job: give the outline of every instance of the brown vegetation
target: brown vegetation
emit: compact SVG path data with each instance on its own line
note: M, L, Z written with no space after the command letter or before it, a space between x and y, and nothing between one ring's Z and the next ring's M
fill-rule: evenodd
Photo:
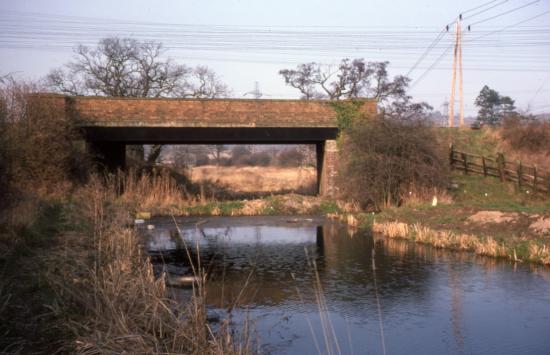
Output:
M141 248L138 236L133 228L127 227L129 219L127 203L139 205L139 201L125 200L123 204L117 204L116 184L106 184L93 177L89 184L75 193L73 203L76 208L66 212L71 226L89 225L89 229L68 231L62 235L63 242L50 257L63 263L49 263L54 269L47 275L57 293L57 311L60 316L70 317L64 325L77 337L74 343L74 352L87 354L122 353L130 349L136 353L242 354L250 352L245 343L235 344L232 339L233 335L226 323L220 333L216 333L207 325L204 290L201 281L194 290L193 297L188 304L178 304L168 297L163 274L159 279L154 276L150 262ZM159 195L159 189L155 197L165 200L171 197ZM203 281L202 270L196 270L199 279ZM169 190L164 190L167 196L172 194Z
M8 81L0 90L0 139L2 211L0 218L0 353L54 353L61 352L90 354L131 352L139 353L242 354L251 352L247 332L238 341L233 339L240 332L231 330L229 321L223 321L216 332L206 322L204 294L200 283L190 303L184 305L176 303L168 297L163 277L156 278L146 254L141 248L139 238L130 223L136 210L158 206L164 212L200 203L198 199L192 198L168 175L130 174L123 177L87 176L88 183L84 186L76 180L74 172L86 167L87 160L75 146L76 136L70 124L52 103L38 106L26 95L38 89L33 85Z
M129 350L136 353L243 354L250 353L251 340L247 331L232 330L229 321L223 321L215 332L206 321L206 307L201 268L195 271L201 281L194 290L193 297L187 304L180 304L169 298L163 275L156 277L146 253L141 246L141 240L131 223L134 212L143 206L141 202L156 199L167 208L173 203L185 203L185 199L167 178L148 176L104 179L93 175L87 185L68 191L59 191L56 197L49 197L41 201L27 200L26 204L18 203L10 224L2 222L0 264L2 268L0 287L0 330L5 337L0 341L0 351L31 352L37 349L53 353L57 351L87 354L123 353ZM128 188L122 195L119 190L121 180Z
M518 258L518 252L515 250L522 241L518 239L515 239L498 242L493 237L482 237L470 234L458 234L450 231L442 230L434 230L417 223L411 225L399 222L385 222L381 223L373 222L373 231L389 238L399 238L412 240L417 243L426 244L439 248L468 251L472 251L477 254L495 257L503 257L508 258L514 261L523 261ZM534 241L528 241L526 256L527 260L545 264L550 264L550 248L545 245L540 245Z
M316 187L316 172L315 168L307 167L297 167L293 168L279 167L252 167L248 166L234 167L200 166L192 169L191 174L191 179L193 182L206 181L213 183L233 192L258 192L269 193L294 192L314 194Z
M517 161L518 160L527 165L536 165L540 168L550 171L550 122L534 121L529 121L525 122L515 119L505 120L504 125L495 132L501 138L499 146L501 150L505 151L509 160Z
M57 109L54 104L46 101L37 102L29 99L28 94L40 90L37 85L30 83L24 83L8 80L4 85L0 86L0 131L1 138L0 153L1 158L0 169L2 173L1 184L4 190L11 186L10 190L24 190L31 186L35 189L37 185L46 190L56 186L58 182L80 175L81 171L87 167L86 160L76 144L76 134L71 124Z
M344 170L340 184L344 190L344 194L349 198L360 202L363 207L378 209L382 206L401 204L405 198L415 190L417 196L423 193L427 193L426 197L431 198L436 190L445 187L448 182L448 165L432 127L420 120L407 121L390 118L377 117L372 119L359 119L345 132L342 159L344 163Z

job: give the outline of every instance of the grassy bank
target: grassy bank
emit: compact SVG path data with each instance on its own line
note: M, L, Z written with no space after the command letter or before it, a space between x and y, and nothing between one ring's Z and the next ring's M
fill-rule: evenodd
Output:
M400 207L390 207L375 216L364 216L362 220L363 224L371 226L375 232L390 238L401 238L442 248L471 251L479 254L507 258L517 261L530 261L550 265L550 247L548 231L537 227L550 218L550 200L545 196L534 196L526 190L519 190L514 184L502 183L496 179L462 175L455 173L453 179L457 187L449 192L448 202L434 206L430 202L412 201Z
M28 197L12 209L3 213L0 225L0 353L53 353L64 346L70 336L66 330L57 326L59 321L48 307L56 302L55 292L47 279L45 255L49 255L63 226L61 218L61 206L57 198L46 201Z

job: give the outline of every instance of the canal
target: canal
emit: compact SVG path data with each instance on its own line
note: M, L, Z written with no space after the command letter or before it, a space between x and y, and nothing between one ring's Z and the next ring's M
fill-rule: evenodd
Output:
M208 271L207 302L214 329L217 319L229 319L236 330L247 324L262 354L382 354L385 350L387 354L550 354L550 268L477 256L469 253L448 252L403 241L386 239L366 233L356 234L343 225L315 217L215 217L210 218L179 218L175 221L171 218L157 218L150 221L154 229L142 228L146 246L152 256L157 273L164 271L175 277L189 275L191 268L189 257ZM184 303L190 297L190 288L171 288L172 296Z

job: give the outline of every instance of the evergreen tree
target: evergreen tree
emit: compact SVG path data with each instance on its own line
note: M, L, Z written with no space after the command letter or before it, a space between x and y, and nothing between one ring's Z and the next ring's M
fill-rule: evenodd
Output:
M514 104L514 100L507 96L501 96L497 91L492 89L485 85L480 92L475 101L475 105L479 108L477 120L480 122L488 124L495 124L501 122L504 118L517 115Z

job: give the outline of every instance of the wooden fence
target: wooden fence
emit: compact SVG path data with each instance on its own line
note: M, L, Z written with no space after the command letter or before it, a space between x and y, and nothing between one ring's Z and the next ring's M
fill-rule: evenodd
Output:
M495 157L485 156L467 153L462 151L455 150L451 144L449 157L452 168L463 171L467 174L477 174L496 177L503 181L512 181L518 184L518 188L531 188L534 193L539 192L550 193L550 173L539 169L535 166L531 166L523 165L520 161L514 162L506 161L504 154L499 154Z

